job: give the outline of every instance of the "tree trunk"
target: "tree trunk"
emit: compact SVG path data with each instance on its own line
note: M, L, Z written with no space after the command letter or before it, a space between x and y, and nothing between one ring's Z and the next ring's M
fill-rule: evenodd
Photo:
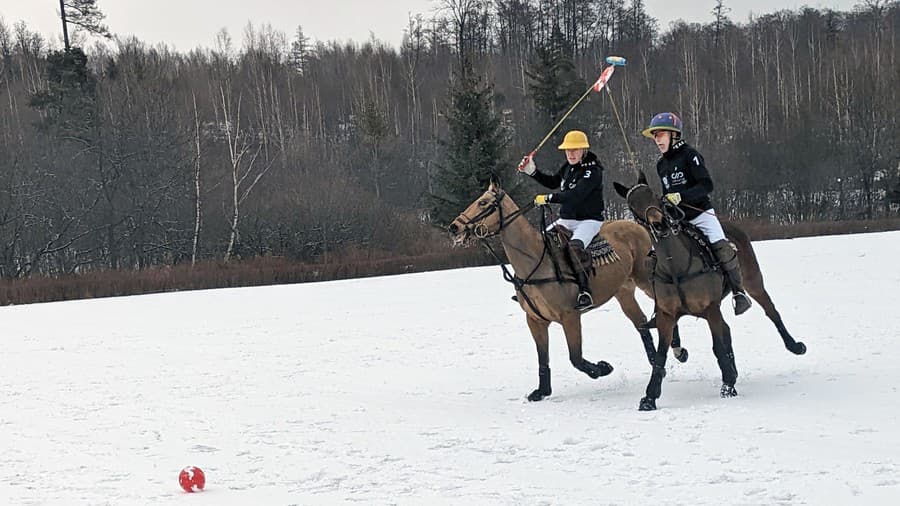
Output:
M67 54L70 50L70 45L68 33L64 0L60 0L60 6L61 18L63 30L64 44L65 51Z
M199 114L196 101L196 96L192 93L193 104L194 108L195 132L195 139L196 157L194 179L195 201L195 222L192 245L192 256L191 264L195 265L197 260L199 247L199 240L201 228L201 215L202 201L200 181L201 171L201 138Z

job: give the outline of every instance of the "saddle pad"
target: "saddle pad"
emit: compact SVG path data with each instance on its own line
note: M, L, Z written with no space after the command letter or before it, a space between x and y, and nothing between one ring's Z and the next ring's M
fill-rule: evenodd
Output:
M620 258L606 239L597 234L585 250L591 255L592 263L598 262L602 265L612 263L620 259ZM552 228L557 232L553 235L555 243L559 247L564 247L563 244L567 242L571 238L572 232L564 226L558 224Z
M587 248L594 262L600 261L599 262L602 266L619 260L620 258L609 243L603 238L597 235Z

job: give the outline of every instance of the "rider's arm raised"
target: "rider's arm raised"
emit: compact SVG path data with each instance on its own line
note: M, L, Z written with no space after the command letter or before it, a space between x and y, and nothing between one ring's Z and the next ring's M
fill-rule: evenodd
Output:
M554 175L550 175L537 171L531 175L537 182L546 187L552 189L557 189L561 186L563 170L565 170L565 166Z

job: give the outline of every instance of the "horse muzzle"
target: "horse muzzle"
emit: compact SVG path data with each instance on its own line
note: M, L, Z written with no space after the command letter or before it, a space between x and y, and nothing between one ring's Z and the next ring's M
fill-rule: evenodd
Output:
M456 218L448 227L448 231L452 237L452 246L459 246L465 243L469 238L471 234L471 230L468 226L460 224Z

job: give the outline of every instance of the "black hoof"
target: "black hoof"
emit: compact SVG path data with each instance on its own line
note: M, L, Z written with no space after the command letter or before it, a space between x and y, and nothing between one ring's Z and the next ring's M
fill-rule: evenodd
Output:
M733 385L729 385L723 384L720 391L720 397L725 398L736 397L738 394L736 390Z
M647 397L641 399L639 406L639 411L652 411L657 409L656 404L654 399Z
M542 392L539 388L530 393L527 397L528 400L532 402L541 401L542 399L551 395L551 392Z
M585 360L577 368L593 379L608 375L613 371L613 367L608 363L604 361L601 361L596 364L594 364Z
M806 353L807 349L804 343L800 342L797 342L786 346L789 351L797 355L802 355Z
M656 320L656 316L654 315L650 320L646 322L638 328L645 329L652 329L657 328Z
M679 362L683 363L687 361L689 356L688 350L685 348L681 348L681 353L675 355L675 357Z
M614 369L612 365L606 362L601 360L597 365L600 373L599 377L606 376L612 373Z

